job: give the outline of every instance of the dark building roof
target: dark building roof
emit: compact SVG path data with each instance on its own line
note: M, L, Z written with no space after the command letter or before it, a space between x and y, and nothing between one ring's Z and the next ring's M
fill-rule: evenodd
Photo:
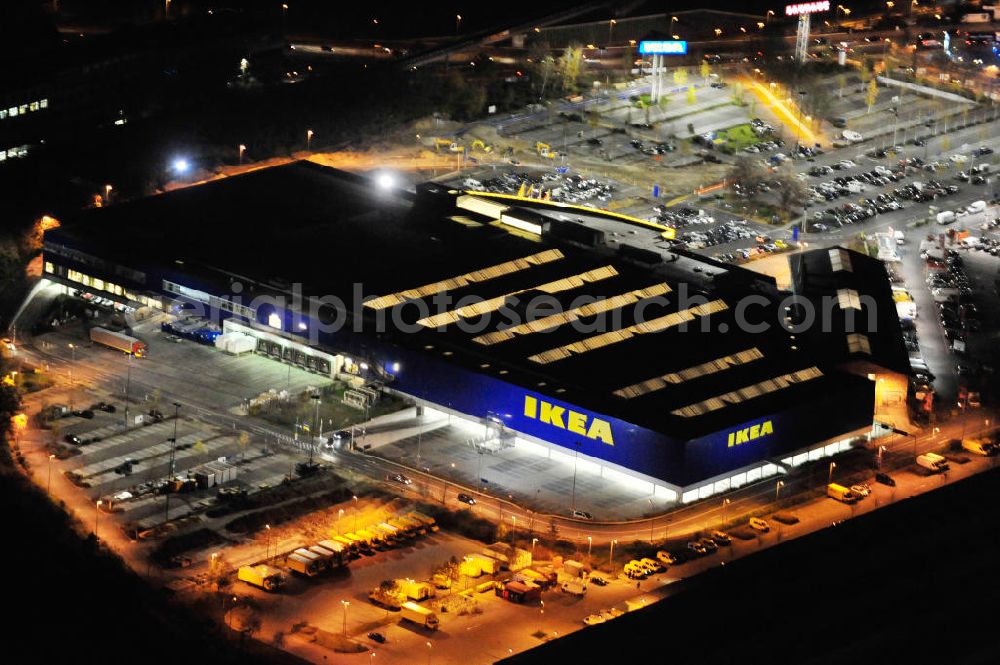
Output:
M854 389L856 378L839 372L838 359L810 351L782 327L781 298L771 279L683 252L659 254L659 263L632 260L610 247L586 248L545 237L533 240L454 209L455 197L440 187L421 190L415 203L409 197L384 194L365 179L306 162L262 170L111 207L86 211L47 238L141 271L154 264L225 288L236 278L250 291L287 290L297 281L307 296L336 295L345 301L352 317L364 319L369 333L377 316L397 309L379 340L413 349L448 350L440 359L678 438L694 438L826 395ZM362 306L351 305L354 284L376 298ZM768 326L757 333L744 330L741 318ZM757 299L744 313L745 297ZM441 304L444 292L452 304Z
M829 314L826 320L810 327L806 335L817 353L827 354L831 363L852 361L860 367L882 368L901 373L910 373L910 367L888 275L882 262L860 253L837 247L803 252L792 257L790 263L794 291L816 302L827 304L821 311Z

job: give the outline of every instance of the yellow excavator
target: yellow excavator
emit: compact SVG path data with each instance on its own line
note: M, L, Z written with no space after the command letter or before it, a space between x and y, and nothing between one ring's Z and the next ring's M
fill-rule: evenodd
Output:
M442 148L446 148L449 152L456 153L461 153L465 151L465 147L449 139L435 138L435 148L437 152L441 152Z
M485 153L489 153L493 152L493 146L479 139L475 139L472 144L472 149L474 150L478 149Z
M536 150L540 156L550 159L554 159L558 156L557 152L552 150L550 145L545 143L540 142L536 142Z

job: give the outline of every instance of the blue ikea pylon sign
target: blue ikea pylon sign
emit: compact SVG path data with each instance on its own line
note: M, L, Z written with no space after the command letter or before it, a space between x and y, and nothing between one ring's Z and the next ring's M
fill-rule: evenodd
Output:
M639 46L639 53L645 55L685 55L688 51L688 45L687 41L681 40L656 40L652 41L640 41Z

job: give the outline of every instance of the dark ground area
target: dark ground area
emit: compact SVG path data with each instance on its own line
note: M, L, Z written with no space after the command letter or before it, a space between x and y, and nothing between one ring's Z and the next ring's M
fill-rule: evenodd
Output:
M994 567L1000 542L1000 521L995 500L1000 486L1000 470L994 470L950 487L893 506L725 566L676 587L675 595L655 606L585 630L501 662L512 664L659 662L689 663L782 662L817 664L857 662L888 663L994 663L1000 661L1000 635L994 623L1000 588L1000 580Z
M99 550L92 539L79 538L64 513L14 469L5 443L0 450L0 505L4 505L5 515L0 567L4 572L5 631L9 638L0 660L10 663L158 663L162 662L265 663L301 663L290 655L248 640L241 646L238 637L227 638L209 619L201 619L169 599L164 592L151 589L115 558Z

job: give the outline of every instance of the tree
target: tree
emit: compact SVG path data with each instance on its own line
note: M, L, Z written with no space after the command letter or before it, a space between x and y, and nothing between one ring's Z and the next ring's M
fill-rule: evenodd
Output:
M562 78L562 86L564 91L572 92L576 90L578 80L581 70L583 58L583 52L581 47L571 45L566 48L558 63L558 69Z
M711 67L707 60L702 60L700 67L700 74L703 79L707 81L711 73Z
M683 85L687 82L688 78L687 69L684 67L680 67L675 69L673 76L674 82L678 85Z
M696 95L694 86L689 86L687 89L687 104L692 105L696 103Z
M809 191L804 183L799 179L793 170L782 170L777 179L777 202L787 221L796 209L801 207L809 198Z
M738 155L729 173L728 181L746 197L753 197L758 193L760 186L766 179L768 174L766 169L761 163L759 159L748 155Z
M867 113L871 113L873 107L877 101L878 93L878 85L876 79L873 78L869 81L865 100L868 107Z
M745 105L744 92L743 84L738 82L733 85L732 93L733 103L738 106L742 106Z
M539 94L539 98L544 98L550 80L554 75L557 69L557 65L556 61L551 55L545 54L540 61L536 61L536 70L538 78L541 80L541 88Z

